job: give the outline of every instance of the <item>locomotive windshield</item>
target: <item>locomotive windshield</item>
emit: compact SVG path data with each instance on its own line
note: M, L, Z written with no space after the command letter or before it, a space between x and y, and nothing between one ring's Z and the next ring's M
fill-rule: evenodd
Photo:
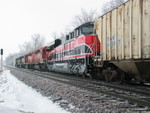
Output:
M92 25L88 26L83 26L82 29L82 34L85 35L89 35L95 33L93 32L94 30L94 26Z

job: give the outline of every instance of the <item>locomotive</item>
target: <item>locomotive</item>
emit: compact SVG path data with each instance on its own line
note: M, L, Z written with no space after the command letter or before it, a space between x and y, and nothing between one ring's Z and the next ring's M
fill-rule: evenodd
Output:
M119 80L121 84L125 80L136 80L142 83L150 81L150 68L149 70L150 64L150 10L149 3L150 5L150 0L130 0L125 3L96 19L94 23L90 22L83 24L75 29L67 35L59 39L55 39L54 43L49 46L46 46L38 50L16 59L16 67L22 67L29 68L46 70L58 72L67 73L78 75L82 75L83 77L88 76L91 78L97 76L104 78L106 81Z
M93 65L92 65L94 60L93 59L95 52L100 52L100 42L99 42L97 37L95 36L93 32L94 24L91 22L81 25L72 32L67 35L66 36L66 37L60 39L56 39L54 45L50 46L50 48L54 48L49 52L48 56L50 60L47 61L47 66L48 70L53 71L67 73L79 75L86 75L91 76ZM99 47L98 45L96 50L95 48L95 40L97 39Z

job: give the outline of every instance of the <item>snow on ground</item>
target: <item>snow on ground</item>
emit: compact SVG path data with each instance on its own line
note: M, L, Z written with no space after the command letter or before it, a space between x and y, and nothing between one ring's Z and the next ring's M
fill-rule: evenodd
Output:
M55 104L51 101L48 98L44 97L40 94L30 87L26 85L20 81L11 74L9 70L4 69L1 73L0 71L0 113L68 113L68 112L62 109L56 104Z

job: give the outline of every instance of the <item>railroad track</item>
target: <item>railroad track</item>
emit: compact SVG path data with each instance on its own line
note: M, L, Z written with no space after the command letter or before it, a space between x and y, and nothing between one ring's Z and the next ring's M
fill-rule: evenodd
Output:
M93 81L79 78L78 77L70 76L72 77L66 76L61 76L56 73L43 72L39 71L27 70L19 68L13 68L27 73L28 73L32 74L46 78L60 82L74 86L87 90L98 93L102 93L107 95L116 97L121 99L126 100L131 103L135 103L139 105L140 106L149 107L150 109L150 91L147 91L143 89L137 87L133 87L119 86L115 84L111 84L102 82L98 82L94 80Z

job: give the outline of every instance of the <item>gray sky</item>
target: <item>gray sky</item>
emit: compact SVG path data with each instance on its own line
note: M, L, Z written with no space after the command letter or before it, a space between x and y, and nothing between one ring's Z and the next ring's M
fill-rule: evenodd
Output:
M54 32L59 32L57 33L64 32L65 26L69 26L73 20L73 17L78 14L80 14L82 8L83 9L88 10L95 9L99 12L104 2L108 1L110 0L0 0L0 48L4 48L4 57L11 53L15 53L19 51L19 43L20 45L30 40L32 35L36 33L39 33L45 37L47 42L49 42L53 40L52 36L50 35Z

